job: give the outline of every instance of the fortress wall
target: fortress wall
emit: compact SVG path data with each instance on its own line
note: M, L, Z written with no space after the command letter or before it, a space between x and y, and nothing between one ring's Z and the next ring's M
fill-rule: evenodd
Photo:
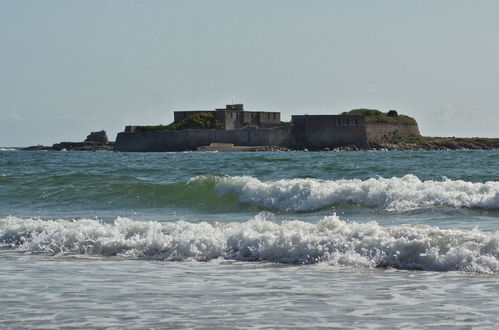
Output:
M186 136L186 140L187 148L191 149L195 149L199 146L206 146L210 144L211 137L212 135L212 131L216 131L215 130L195 129L187 129L189 130L184 130Z
M251 145L249 141L248 130L244 129L240 130L218 130L196 129L190 129L184 131L186 140L186 148L191 149L196 149L197 147L210 145L212 143L231 143L235 145Z
M249 124L257 126L260 126L260 118L256 112L250 112L246 111L242 113L243 117L243 125L245 124Z
M364 126L353 126L351 127L341 126L333 128L332 136L333 142L332 146L351 145L363 146L367 145L367 134Z
M265 146L269 145L269 130L265 129L249 129L248 132L248 140L247 145L261 146Z
M173 151L181 151L187 149L187 136L185 131L179 131L177 132L152 132L118 133L115 144L115 148L120 151L141 152L150 152Z
M210 137L208 145L213 142L218 143L231 143L235 145L248 145L248 130L244 129L239 130L233 130L227 131L219 130L215 130Z
M315 149L329 148L346 145L355 145L362 146L367 144L367 138L366 131L364 126L353 126L351 127L335 126L325 128L317 129L310 127L305 128L303 136L303 142L305 147Z
M243 146L247 145L251 145L250 138L250 129L238 129L240 130L235 130L231 132L233 134L228 139L226 143L232 143L235 145L239 145Z
M301 115L297 116L292 116L292 121L295 126L293 133L295 147L304 147L314 149L319 149L328 148L346 145L354 145L363 146L367 144L367 136L363 118L359 116L313 115Z
M154 152L191 150L201 146L207 146L213 143L230 143L241 146L289 146L291 138L292 126L286 126L277 128L265 129L214 130L196 129L185 130L174 132L149 132L119 133L116 139L116 149L120 151Z
M280 124L280 113L278 112L259 112L258 115L259 115L260 123L262 126L271 125Z
M290 124L289 126L284 126L272 128L267 130L268 132L268 145L273 146L278 146L289 147L293 145L293 134L292 136L293 128Z
M223 124L224 129L227 130L232 130L238 127L239 126L238 113L239 112L233 111L220 110L216 111L216 116Z
M417 124L408 124L398 123L400 124L392 123L366 123L367 138L369 142L382 143L388 142L390 136L394 134L404 137L414 135L419 136L420 134Z
M202 146L207 146L211 143L230 143L241 146L278 146L316 149L333 148L338 146L347 145L365 146L369 142L386 143L391 135L406 136L419 135L418 125L396 124L384 124L380 123L374 124L343 126L333 125L337 118L329 117L305 120L301 124L297 117L298 126L283 126L274 128L260 129L212 130L202 130L196 129L173 132L127 132L119 133L116 139L116 149L120 151L179 151L193 149Z

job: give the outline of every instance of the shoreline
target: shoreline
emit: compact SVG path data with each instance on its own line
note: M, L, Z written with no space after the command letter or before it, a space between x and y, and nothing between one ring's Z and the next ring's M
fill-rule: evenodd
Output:
M227 144L219 143L197 148L193 150L187 149L179 152L191 151L210 152L283 152L287 151L298 152L334 152L357 151L437 151L460 150L499 150L499 138L424 138L417 142L409 142L387 143L380 144L376 143L372 143L368 146L349 145L320 149L294 148L275 146L235 146L231 144ZM103 144L91 142L63 142L52 146L47 146L39 145L21 148L19 150L30 151L110 151L121 152L115 149L113 141L107 144Z

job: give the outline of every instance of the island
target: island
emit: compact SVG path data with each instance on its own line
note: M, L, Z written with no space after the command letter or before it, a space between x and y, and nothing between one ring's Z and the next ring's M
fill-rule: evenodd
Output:
M384 112L372 109L356 109L336 115L293 115L290 122L282 122L280 112L254 111L246 111L243 104L231 104L222 109L206 110L174 111L174 122L168 125L148 126L126 126L124 131L117 135L115 148L119 151L155 152L196 150L207 151L266 151L289 150L326 151L371 150L418 150L499 149L499 139L473 138L437 138L421 136L416 119L391 110Z
M26 148L23 150L74 150L94 151L103 150L129 152L213 151L284 151L291 150L314 151L386 150L444 150L477 149L482 150L499 149L499 138L485 138L425 137L420 135L417 121L413 118L393 110L385 112L373 109L356 109L336 115L322 114L312 115L293 115L290 122L282 122L280 112L245 110L243 104L231 104L224 107L211 110L174 111L174 121L168 125L142 126L126 126L123 132L117 133L116 142L109 142L105 131L93 132L82 142L62 142L48 147L40 145Z

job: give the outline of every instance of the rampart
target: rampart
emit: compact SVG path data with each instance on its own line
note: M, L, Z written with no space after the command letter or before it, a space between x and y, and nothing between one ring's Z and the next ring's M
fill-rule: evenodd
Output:
M367 123L366 126L367 140L372 143L389 143L396 139L400 137L419 136L420 134L417 124L397 123Z
M315 150L345 146L369 147L370 144L379 144L395 142L401 138L413 135L419 136L418 126L411 117L411 121L389 118L376 118L377 122L371 122L368 116L354 114L330 115L293 115L291 123L284 124L280 122L280 112L245 111L242 104L228 105L224 108L211 111L189 111L175 112L175 122L179 122L199 112L208 112L214 114L223 125L223 129L186 129L175 131L162 131L138 129L134 126L126 126L125 132L119 133L116 139L116 149L120 151L173 151L192 150L215 143L232 144L236 146L273 146Z
M212 143L230 143L241 146L288 146L292 144L292 131L293 127L289 125L279 127L263 129L216 130L198 129L190 129L179 131L151 132L122 132L117 135L115 147L119 151L156 152L173 151L194 150L200 147L209 145Z
M295 147L302 148L317 149L321 149L347 145L367 146L368 142L365 126L364 117L360 116L330 115L298 115L292 117L292 123L294 127L294 141Z

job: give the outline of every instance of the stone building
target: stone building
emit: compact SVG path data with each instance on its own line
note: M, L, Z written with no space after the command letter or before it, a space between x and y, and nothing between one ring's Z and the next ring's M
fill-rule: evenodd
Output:
M233 105L228 105L224 108L219 108L212 110L177 111L174 112L174 122L179 122L191 115L198 113L212 113L223 125L223 130L229 130L245 128L268 128L277 126L281 124L280 117L280 112L249 111L244 111L244 104L231 104Z
M280 123L280 112L244 111L243 104L233 104L221 109L190 111L178 111L174 113L175 123L180 121L191 115L202 112L214 114L223 124L223 129L187 129L176 131L135 131L132 126L128 126L124 132L118 134L116 141L116 149L122 151L171 151L192 150L215 143L232 144L236 146L276 146L300 149L316 150L351 145L366 147L373 143L387 143L394 137L419 136L419 130L416 122L366 122L366 117L359 115L293 115L291 123Z

